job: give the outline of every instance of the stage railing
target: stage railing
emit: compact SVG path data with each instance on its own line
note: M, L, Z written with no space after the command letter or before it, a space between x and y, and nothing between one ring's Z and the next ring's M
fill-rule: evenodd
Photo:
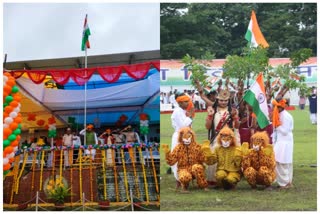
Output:
M51 182L51 179L62 183L64 178L64 184L70 188L72 195L77 194L77 197L71 196L70 202L74 201L73 197L75 198L79 197L82 202L82 192L89 187L89 200L94 201L107 200L114 202L130 201L130 189L132 189L135 197L142 201L160 201L159 175L160 171L159 143L131 143L129 144L97 145L67 147L63 146L55 147L45 147L30 148L17 151L13 169L11 175L13 179L9 203L14 203L18 194L22 194L19 189L22 184L21 178L29 174L30 178L31 191L41 191L45 193L51 189L50 184L46 185L44 180Z

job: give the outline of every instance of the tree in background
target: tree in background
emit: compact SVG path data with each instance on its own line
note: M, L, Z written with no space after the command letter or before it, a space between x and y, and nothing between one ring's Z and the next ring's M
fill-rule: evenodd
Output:
M162 59L179 59L188 54L198 59L206 52L214 53L216 58L225 58L229 55L241 55L246 44L246 40L244 38L250 18L251 10L255 10L259 23L262 32L270 46L268 50L268 57L272 58L279 57L279 58L290 57L290 54L303 48L308 48L312 50L312 56L316 56L317 43L317 7L316 3L256 3L250 4L236 3L161 3L161 51Z

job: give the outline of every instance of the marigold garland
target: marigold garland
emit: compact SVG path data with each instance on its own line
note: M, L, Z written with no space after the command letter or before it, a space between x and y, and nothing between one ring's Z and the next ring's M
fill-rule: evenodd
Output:
M90 180L90 198L92 202L93 200L93 183L92 185L93 181L93 178L92 173L93 175L92 170L92 158L91 149L89 150L90 152L90 164L89 168Z
M61 179L62 177L62 170L63 156L63 150L60 150L60 164L59 175Z
M53 151L51 151L52 155L52 177L56 176L55 175L55 152Z
M70 170L70 186L71 200L71 205L72 207L73 199L73 191L72 193L73 187L72 189L73 185L73 167L71 167Z
M142 167L144 179L144 183L146 196L147 203L149 203L149 199L148 186L146 176L146 171L143 163L143 161L141 165ZM140 156L140 157L144 157L142 156L142 152L141 148L138 148Z
M13 197L14 193L17 180L18 173L19 169L20 155L19 156L15 156L15 160L13 172L14 177L13 180L13 184L11 190L10 204L14 203L13 202Z
M79 158L80 156L79 161L79 183L80 197L80 201L83 202L82 191L83 191L82 188L82 149L79 149Z
M21 149L16 152L16 155L18 155L24 152L25 151L32 152L45 150L46 151L50 151L48 150L55 151L65 150L80 149L96 149L105 150L109 149L118 150L122 148L159 148L159 144L157 143L132 143L130 144L123 145L121 144L114 145L116 144L108 145L88 145L90 146L85 145L70 147L72 146L52 146L54 147L46 146L33 148Z
M19 185L20 179L24 170L26 163L26 161L28 157L28 153L26 152L24 152L24 158L21 170L20 171L19 176L18 176L15 188L15 193L18 194Z
M69 166L72 166L73 164L73 150L69 149L68 148L68 152L67 155L68 153L68 158Z
M124 157L124 152L122 148L121 151L121 156L123 167L124 174L124 178L126 193L127 198L130 203L130 200L128 188L128 184L126 172L125 162Z
M118 184L117 173L117 169L115 161L115 153L112 153L113 167L114 175L115 187L116 201L118 202L120 201L119 196Z
M32 173L32 189L31 187L32 191L34 189L34 185L35 171L35 165L37 156L37 152L36 150L33 156L32 167L33 172Z
M158 201L160 201L159 194L158 180L157 178L156 169L155 167L154 160L152 152L152 148L149 148L150 155L152 164L154 177L156 188L156 192L158 193L157 195Z
M41 163L40 178L40 187L39 189L41 192L42 188L43 174L44 160L44 151L42 151L41 158Z
M103 175L103 184L104 200L108 199L107 198L107 192L106 187L107 189L106 178L106 170L105 166L106 158L106 153L104 152L102 152L102 159Z
M140 194L138 187L138 178L136 165L134 152L134 148L138 148L140 159L144 180L144 185L146 196L146 202L149 203L149 191L148 186L147 173L145 167L143 163L142 148L149 148L152 163L154 179L156 187L158 201L160 196L159 193L159 187L158 178L156 173L156 169L152 152L152 148L159 150L158 144L146 144L143 143L139 144L132 144L128 147L122 145L120 151L124 174L124 180L126 191L126 196L130 202L128 179L128 172L126 168L129 165L126 165L124 154L124 148L128 148L129 154L132 161L131 165L132 164L135 181L135 189L138 197L141 198ZM52 174L54 174L55 168L55 158L54 151L55 149L60 150L60 177L62 177L63 171L63 150L67 147L57 147L55 148L51 147L52 156ZM106 158L107 154L102 150L102 156L103 162L102 169L103 167L104 190L104 198L107 199L107 184L106 171L107 173L106 164ZM117 169L116 164L115 153L111 152L112 156L113 167L115 182L115 190L116 194L117 202L119 201L119 191L117 177ZM44 160L44 155L46 151L50 151L50 147L48 148L39 148L38 150L42 152L41 155L40 186L39 190L42 191ZM91 201L93 201L93 166L93 162L90 157L90 191ZM34 172L36 162L37 150L35 150L32 166L33 170L32 189L34 189L34 185L35 179ZM79 171L80 185L80 189L81 193L82 193L82 161L79 157L80 163ZM19 181L21 177L21 170L14 189L18 192L19 188ZM34 151L32 150L22 150L26 153L23 163L22 167L26 167L25 166L26 159L28 154L27 151ZM70 173L71 189L73 182L72 178L73 174L72 168ZM99 146L98 149L111 149L103 146ZM79 149L79 154L82 158L82 151L83 150ZM116 148L110 148L115 151ZM80 198L83 199L81 194ZM71 198L71 204L72 202L72 196ZM91 149L90 152L91 155Z
M135 187L137 194L138 198L140 198L140 192L138 188L138 180L136 170L134 155L134 149L132 148L127 149L129 150L129 154L132 161L132 164L134 172L135 183Z

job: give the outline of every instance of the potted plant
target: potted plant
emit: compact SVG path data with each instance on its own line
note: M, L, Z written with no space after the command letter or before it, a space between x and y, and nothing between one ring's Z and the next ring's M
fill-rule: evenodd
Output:
M67 197L71 196L70 189L69 187L69 189L62 185L56 185L55 188L50 191L49 190L48 198L54 200L54 203L57 210L63 210L64 208L64 204L66 197Z

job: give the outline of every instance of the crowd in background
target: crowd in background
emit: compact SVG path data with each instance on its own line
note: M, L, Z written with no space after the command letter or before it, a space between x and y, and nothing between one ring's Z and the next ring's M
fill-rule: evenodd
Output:
M204 100L200 97L199 92L198 92L194 90L186 90L186 88L183 92L183 93L191 98L195 108L195 110L206 110L206 104ZM178 105L175 99L175 96L179 93L176 88L174 91L166 92L160 92L160 103L163 104L171 104L171 108L173 109L177 107Z
M145 136L139 134L139 131L134 129L131 125L127 126L122 129L118 128L94 129L94 125L90 124L87 127L79 132L74 131L70 128L65 128L63 134L59 134L54 138L48 138L42 135L38 137L30 137L21 142L20 141L19 149L33 149L35 152L39 147L50 148L54 146L58 148L62 146L72 148L71 150L63 150L63 156L64 168L68 168L73 164L77 164L79 160L79 147L85 145L87 146L84 151L83 156L87 156L95 161L96 152L101 153L94 149L94 145L126 145L134 143L140 143L145 142ZM109 164L113 164L112 160L109 160L112 156L111 152L113 152L117 163L121 163L120 150L116 149L112 151L106 151ZM52 165L53 157L51 153L47 152L45 156L46 167L51 167ZM148 136L147 143L159 143L159 138L155 136ZM126 147L124 153L126 162L131 162L130 158ZM55 159L59 161L60 152L56 150ZM30 154L28 160L32 161L34 154ZM40 153L38 153L37 160L40 160ZM90 144L93 147L89 149ZM135 154L138 158L139 155ZM136 161L138 161L137 157Z

